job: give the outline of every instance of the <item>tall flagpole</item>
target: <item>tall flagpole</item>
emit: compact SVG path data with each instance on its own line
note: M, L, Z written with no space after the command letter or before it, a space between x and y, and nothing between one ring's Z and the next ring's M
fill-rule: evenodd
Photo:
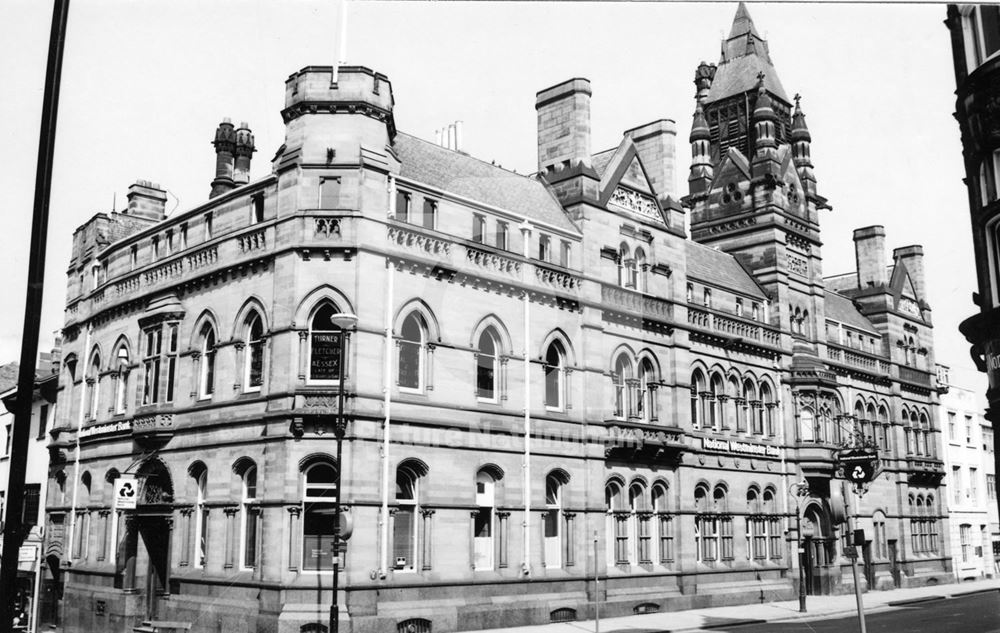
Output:
M333 69L333 83L337 83L339 76L339 67L344 64L346 57L347 16L348 18L347 4L347 0L339 0L340 9L339 14L340 29L338 54L336 62Z
M62 63L70 0L54 0L42 107L29 256L28 273L17 392L9 468L7 513L0 565L0 633L11 631L13 626L15 589L18 555L24 537L23 520L25 475L34 389L43 292L48 222Z

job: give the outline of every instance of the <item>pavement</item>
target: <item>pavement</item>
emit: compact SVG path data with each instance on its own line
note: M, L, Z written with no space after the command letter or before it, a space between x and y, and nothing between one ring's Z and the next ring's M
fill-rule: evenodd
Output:
M807 613L800 613L798 600L657 613L601 619L599 630L604 633L690 633L749 624L798 621L803 622L850 616L858 612L854 593L844 595L822 596L807 596ZM985 579L976 581L863 593L862 599L866 614L901 609L909 605L940 599L952 598L975 593L1000 591L1000 579ZM485 630L479 633L595 633L595 622L591 620Z

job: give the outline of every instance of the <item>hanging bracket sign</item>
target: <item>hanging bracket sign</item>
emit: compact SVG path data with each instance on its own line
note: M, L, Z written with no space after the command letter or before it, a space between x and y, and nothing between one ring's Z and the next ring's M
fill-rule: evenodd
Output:
M118 510L133 510L137 508L138 492L138 484L135 475L122 474L115 480L114 493L115 508Z
M871 482L878 475L879 461L878 454L873 450L862 448L850 449L839 452L836 457L841 477L855 484L863 484Z

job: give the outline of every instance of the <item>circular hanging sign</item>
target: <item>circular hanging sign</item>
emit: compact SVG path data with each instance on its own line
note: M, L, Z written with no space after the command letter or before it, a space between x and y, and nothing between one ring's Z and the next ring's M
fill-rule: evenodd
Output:
M877 474L879 460L877 454L867 450L852 449L837 454L837 460L843 477L855 484L861 484L871 482Z

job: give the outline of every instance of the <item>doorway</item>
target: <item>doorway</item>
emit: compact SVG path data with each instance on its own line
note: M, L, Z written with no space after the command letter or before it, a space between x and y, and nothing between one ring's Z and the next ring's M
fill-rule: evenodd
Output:
M138 522L138 530L145 554L145 572L141 577L143 583L140 589L145 595L146 620L155 620L160 616L160 602L168 593L168 577L170 530L166 518L161 516L141 516Z
M873 591L876 585L875 578L875 569L872 557L872 540L866 540L862 548L863 564L864 575L867 583L868 591Z
M898 544L897 540L888 540L888 552L890 564L890 570L893 582L895 588L901 588L901 572L898 557Z

